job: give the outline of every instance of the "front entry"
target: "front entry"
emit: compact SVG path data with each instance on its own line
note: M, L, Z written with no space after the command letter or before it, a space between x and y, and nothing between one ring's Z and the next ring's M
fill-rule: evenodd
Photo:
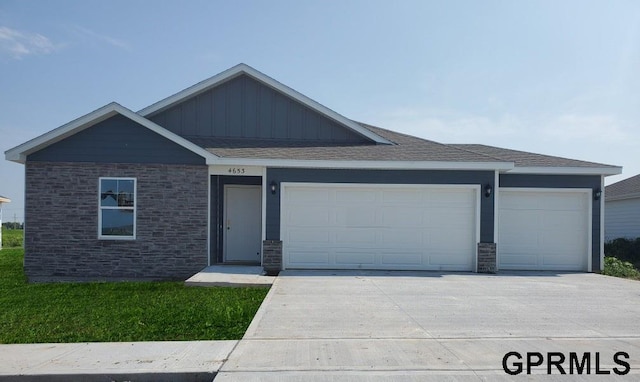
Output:
M261 255L262 229L261 225L262 203L261 186L251 185L224 185L224 220L223 225L224 235L223 239L224 251L224 262L260 263Z

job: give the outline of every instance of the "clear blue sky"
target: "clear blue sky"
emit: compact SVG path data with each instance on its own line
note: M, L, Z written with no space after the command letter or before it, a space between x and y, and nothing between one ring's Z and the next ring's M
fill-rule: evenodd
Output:
M350 118L446 143L480 143L624 166L623 175L607 178L607 184L640 172L640 1L402 1L330 1L279 0L245 1L48 1L0 0L0 148L2 152L74 119L114 100L135 111L243 61L251 66ZM23 220L23 165L0 160L0 193L14 200L5 207L5 221Z

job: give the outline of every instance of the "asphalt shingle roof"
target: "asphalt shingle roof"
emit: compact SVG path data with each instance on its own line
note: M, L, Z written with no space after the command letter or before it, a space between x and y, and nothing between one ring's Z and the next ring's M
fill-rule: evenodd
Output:
M298 141L274 139L249 139L184 137L217 156L231 158L270 159L311 160L391 161L425 161L448 162L513 162L516 167L583 167L612 168L616 166L507 149L479 144L444 144L361 123L358 124L393 143L391 146L371 143L344 143L312 141Z
M505 162L501 159L466 150L462 150L455 147L367 125L361 125L395 144L390 145L378 144L341 144L333 142L302 141L279 140L275 139L265 140L230 139L185 137L198 145L204 147L210 152L220 157L266 159L323 160L383 161L433 161L456 162Z
M614 183L605 187L605 200L622 198L629 197L640 197L640 174L615 183Z
M587 167L610 168L617 167L609 165L585 161L547 155L514 150L479 144L451 144L450 146L494 157L499 158L505 161L514 162L516 167Z

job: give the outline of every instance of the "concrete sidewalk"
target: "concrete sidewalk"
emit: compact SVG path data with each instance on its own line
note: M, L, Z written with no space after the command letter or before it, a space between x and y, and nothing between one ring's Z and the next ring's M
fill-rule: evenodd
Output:
M30 344L0 345L0 381L67 381L71 380L96 381L212 381L219 369L239 341L176 341L172 342L95 343L55 344Z

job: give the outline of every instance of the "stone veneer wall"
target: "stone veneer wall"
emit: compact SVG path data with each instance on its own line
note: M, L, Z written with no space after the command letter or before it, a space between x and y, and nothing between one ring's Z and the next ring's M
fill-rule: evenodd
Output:
M264 271L267 275L274 276L278 275L282 268L282 241L278 240L264 240L262 247L263 253L263 257L262 262Z
M484 243L480 242L482 243L478 243L478 273L496 273L496 243Z
M185 279L207 266L208 174L207 166L189 165L123 164L43 162L27 162L25 192L25 272L30 281L98 280L121 279ZM137 238L133 240L98 240L98 195L99 177L135 177L137 181Z

